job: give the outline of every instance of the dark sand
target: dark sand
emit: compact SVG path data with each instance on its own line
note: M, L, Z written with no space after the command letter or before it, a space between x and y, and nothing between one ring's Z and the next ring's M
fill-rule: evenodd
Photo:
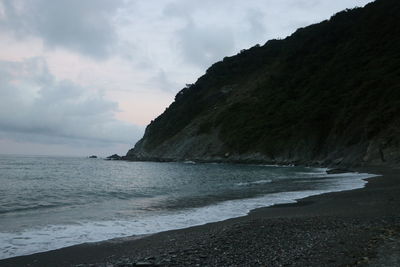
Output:
M0 266L140 266L161 265L192 266L351 266L355 265L386 266L400 266L400 169L388 168L364 168L359 171L380 174L384 176L369 179L367 186L362 189L326 194L302 199L297 204L281 205L254 210L247 216L185 229L164 232L139 239L112 240L93 244L85 244L37 254L12 258L0 261Z

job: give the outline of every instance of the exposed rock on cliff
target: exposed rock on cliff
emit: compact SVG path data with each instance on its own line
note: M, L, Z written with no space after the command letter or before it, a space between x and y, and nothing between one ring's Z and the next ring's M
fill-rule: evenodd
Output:
M187 86L177 94L173 103L147 127L144 137L127 153L125 160L178 160L268 162L339 164L398 164L400 160L400 0L377 0L364 8L342 11L326 21L297 30L293 35L283 40L272 40L261 46L255 46L232 57L228 57L210 67L204 76L200 77L195 84Z

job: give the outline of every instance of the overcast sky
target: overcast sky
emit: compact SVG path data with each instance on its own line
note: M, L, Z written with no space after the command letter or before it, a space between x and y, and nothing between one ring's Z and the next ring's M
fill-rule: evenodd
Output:
M195 82L211 64L256 44L263 44L269 39L286 37L297 29L326 19L340 10L364 5L371 0L217 0L149 0L0 0L0 154L82 155L96 154L104 156L116 153L125 154L143 134L144 127L171 103L176 93L186 84Z

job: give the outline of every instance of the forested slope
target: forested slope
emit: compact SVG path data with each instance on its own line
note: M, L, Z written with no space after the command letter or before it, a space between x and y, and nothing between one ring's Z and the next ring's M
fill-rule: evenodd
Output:
M378 0L362 8L342 11L326 21L300 29L284 40L272 40L261 46L256 46L214 64L195 83L180 91L171 105L147 127L144 137L127 153L126 160L160 160L249 161L315 163L380 164L384 163L397 164L400 158L400 0Z

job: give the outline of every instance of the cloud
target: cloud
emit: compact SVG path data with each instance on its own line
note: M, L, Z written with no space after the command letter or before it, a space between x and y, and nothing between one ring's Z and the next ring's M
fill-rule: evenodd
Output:
M208 67L213 63L222 59L224 55L230 55L234 50L234 40L232 32L229 28L219 27L209 28L196 25L193 21L189 21L185 27L182 30L178 31L178 36L182 54L186 62L203 67Z
M154 84L155 87L160 89L166 92L171 93L175 92L179 86L179 84L170 80L170 79L163 69L160 69L156 75L149 79L149 83L152 84Z
M56 48L60 47L80 53L97 59L101 59L105 58L111 54L117 39L113 18L118 10L123 6L123 0L87 0L83 1L77 0L32 0L28 1L18 0L0 0L0 5L4 15L0 17L0 27L4 30L13 32L18 38L22 39L28 36L40 37L47 48Z
M245 16L245 20L248 24L249 25L247 31L250 34L249 39L255 38L255 39L266 36L267 32L266 26L264 22L264 18L265 14L259 10L255 9L249 9L246 15Z
M143 128L114 119L114 115L118 110L118 105L106 99L95 90L81 87L67 80L58 81L48 70L44 58L37 57L19 62L0 61L0 128L1 136L20 141L29 141L39 143L59 143L66 144L89 143L95 145L104 144L132 144L142 136Z
M233 32L231 27L224 26L220 26L221 23L217 23L210 27L210 24L202 20L197 20L198 12L201 11L205 11L196 2L190 1L188 2L176 2L166 5L164 9L163 14L167 19L176 18L180 20L180 24L184 26L175 31L175 37L178 41L178 47L182 57L185 62L202 68L203 69L210 66L213 62L221 60L225 56L232 53L234 51L235 43Z

